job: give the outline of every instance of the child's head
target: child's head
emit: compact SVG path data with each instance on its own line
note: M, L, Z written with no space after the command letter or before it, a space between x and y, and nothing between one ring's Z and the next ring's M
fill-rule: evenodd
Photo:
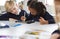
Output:
M28 8L29 6L32 1L36 1L37 2L39 0L28 0L27 4Z
M6 11L9 12L14 13L12 14L17 14L18 12L18 7L14 1L6 1L5 6Z
M19 7L22 11L23 9L23 2L20 2L19 5Z
M29 9L32 15L39 15L43 16L46 10L46 8L42 2L40 2L32 1L29 6Z
M60 39L60 30L57 30L52 33L51 39Z

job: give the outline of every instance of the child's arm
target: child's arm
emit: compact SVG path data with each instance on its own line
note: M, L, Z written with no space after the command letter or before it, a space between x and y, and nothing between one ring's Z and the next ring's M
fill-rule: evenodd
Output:
M41 24L51 24L55 23L55 21L53 17L54 16L51 16L47 11L43 17L39 17L41 18L39 20Z
M46 20L42 17L41 16L39 20L40 24L48 24L48 21Z
M7 14L4 14L0 16L0 20L9 20Z
M47 11L45 15L44 14L44 19L48 21L48 24L54 24L55 22L54 17L53 19L53 15L52 17Z

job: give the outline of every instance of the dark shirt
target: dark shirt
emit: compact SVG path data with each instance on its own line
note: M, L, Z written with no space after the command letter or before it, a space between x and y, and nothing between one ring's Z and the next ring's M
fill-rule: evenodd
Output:
M51 34L56 34L54 33L60 34L60 30L56 30Z
M49 24L51 24L55 23L55 21L53 17L54 16L52 16L47 12L43 15L45 16L42 16L45 20L48 20ZM27 20L30 20L39 21L39 20L41 16L40 15L33 16L32 14L29 14L27 18Z
M27 15L26 11L22 10L21 11L19 14L20 15L11 14L13 13L7 12L7 13L0 16L0 20L9 20L9 18L11 18L15 19L20 20L21 16L25 16L24 15L25 12Z

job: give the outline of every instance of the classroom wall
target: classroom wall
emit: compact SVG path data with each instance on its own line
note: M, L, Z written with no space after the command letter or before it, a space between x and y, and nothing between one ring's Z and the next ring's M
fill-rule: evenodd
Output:
M5 2L8 0L0 0L0 14L3 14L2 11L5 11L5 6L4 8Z
M5 8L4 6L0 6L0 14L4 14Z
M30 13L28 9L27 4L28 0L24 0L24 10L25 10L29 13Z

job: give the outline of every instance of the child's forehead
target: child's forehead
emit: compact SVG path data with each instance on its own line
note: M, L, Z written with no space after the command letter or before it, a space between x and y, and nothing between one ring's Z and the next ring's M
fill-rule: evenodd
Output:
M14 5L10 7L10 9L17 8L19 8L15 5Z

